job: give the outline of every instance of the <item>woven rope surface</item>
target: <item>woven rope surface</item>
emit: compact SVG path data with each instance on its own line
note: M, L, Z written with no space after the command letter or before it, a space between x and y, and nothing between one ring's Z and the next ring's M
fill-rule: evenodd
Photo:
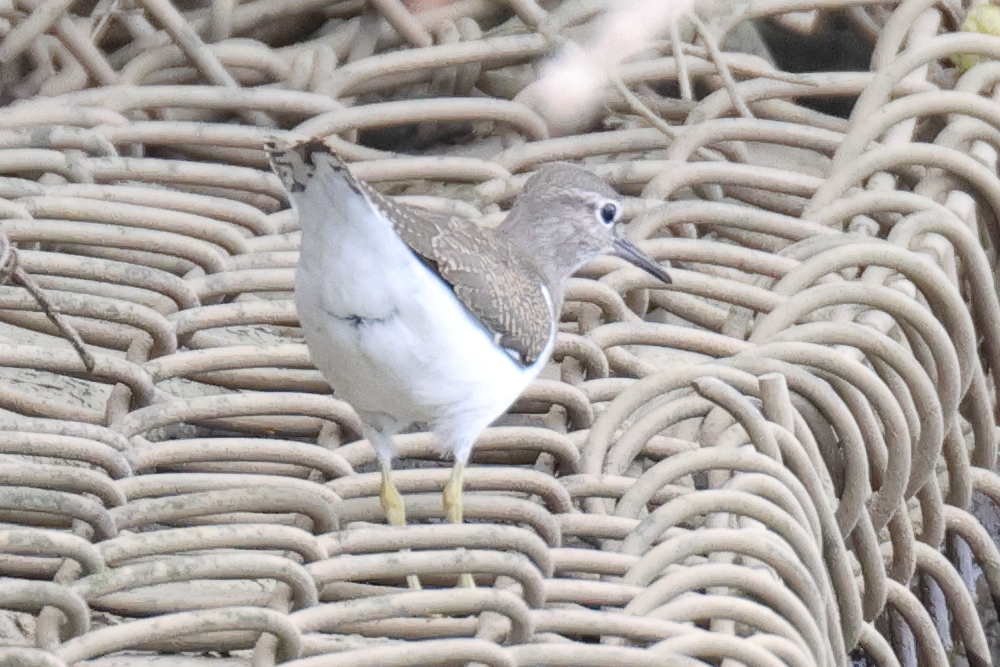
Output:
M454 2L279 0L172 4L165 0L0 0L0 229L17 247L17 261L87 344L96 364L90 372L30 294L16 282L0 288L0 611L0 664L33 665L526 665L842 665L851 657L882 665L990 664L997 651L999 476L994 473L1000 312L994 278L1000 230L998 36L957 30L966 9L927 2L745 2L698 6L702 25L667 15L645 27L649 42L625 44L579 106L543 61L573 44L601 46L624 3L461 0ZM581 161L627 195L628 234L652 256L673 265L671 289L615 258L596 259L571 280L553 362L499 423L483 433L466 476L466 525L444 525L440 494L450 473L428 433L412 432L395 439L404 464L395 474L413 526L383 526L374 456L351 406L333 397L302 342L291 294L298 244L297 221L260 148L267 136L333 134L358 175L407 201L496 223L532 169L551 160ZM862 71L786 71L725 41L745 18L812 39L832 26L875 49ZM812 104L857 97L851 120ZM476 575L477 589L453 589L458 571ZM959 72L950 57L979 55L980 64ZM415 572L427 589L408 592L404 577Z

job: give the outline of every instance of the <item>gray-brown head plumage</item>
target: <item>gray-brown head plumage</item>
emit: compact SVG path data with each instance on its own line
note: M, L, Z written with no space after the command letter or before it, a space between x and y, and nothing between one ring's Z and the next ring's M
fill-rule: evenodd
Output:
M525 185L506 220L495 230L484 229L468 219L409 206L388 198L363 181L354 178L344 164L318 139L287 148L267 147L275 172L280 176L293 199L301 195L316 169L332 169L388 221L410 249L454 291L457 298L494 337L497 343L515 353L522 365L530 365L541 355L552 335L554 318L558 320L566 281L579 265L597 255L612 249L669 283L665 271L620 238L613 230L622 212L622 201L615 191L594 174L573 165L559 163L542 167Z
M607 183L589 171L567 163L554 163L542 167L529 179L516 199L508 216L497 230L497 234L514 247L544 280L558 305L562 302L565 282L580 265L602 253L613 251L667 283L671 281L666 272L621 236L616 228L624 209L622 198Z

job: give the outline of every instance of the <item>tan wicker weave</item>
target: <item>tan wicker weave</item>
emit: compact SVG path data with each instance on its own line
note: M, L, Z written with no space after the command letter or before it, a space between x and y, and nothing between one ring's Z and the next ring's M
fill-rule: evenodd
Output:
M844 665L850 657L880 665L986 665L999 654L995 600L1000 600L1000 477L995 472L1000 320L995 277L999 241L1000 37L956 30L967 8L930 2L742 0L701 6L699 31L682 13L648 20L648 42L608 41L606 28L628 3L578 1L218 0L208 3L155 0L0 0L0 230L17 246L17 259L87 344L96 362L91 373L16 278L0 295L0 611L0 665L237 665L438 666ZM614 258L596 260L572 281L553 363L499 424L484 433L467 474L466 525L443 525L439 494L449 474L428 433L398 437L404 469L396 476L414 526L384 527L372 451L350 406L332 397L301 340L291 296L298 224L260 149L266 136L335 133L358 175L421 205L448 208L493 224L533 168L551 160L579 160L628 195L629 235L674 269L671 290ZM835 17L875 45L870 71L784 72L760 56L718 48L742 21L761 16L809 38ZM559 107L570 95L544 60L575 45L605 66L581 104ZM850 120L814 111L804 101L858 97ZM980 65L958 72L949 57L980 55ZM475 573L477 589L453 589L459 571ZM428 588L408 592L404 576L414 572Z

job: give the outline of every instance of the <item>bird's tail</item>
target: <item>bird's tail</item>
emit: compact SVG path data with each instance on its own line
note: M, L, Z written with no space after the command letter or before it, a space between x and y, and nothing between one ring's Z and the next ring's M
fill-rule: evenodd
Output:
M270 136L265 142L263 148L268 157L272 170L280 179L287 190L292 194L304 191L318 169L331 168L353 185L356 181L351 175L342 159L322 138L316 137L290 142Z

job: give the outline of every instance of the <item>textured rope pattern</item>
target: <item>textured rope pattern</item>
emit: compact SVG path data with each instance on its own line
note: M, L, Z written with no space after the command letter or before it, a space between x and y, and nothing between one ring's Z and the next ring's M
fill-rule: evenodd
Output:
M131 665L156 652L192 652L185 664L217 664L220 651L253 665L697 665L731 659L746 665L837 665L863 654L879 665L991 664L1000 586L996 417L1000 316L995 280L1000 233L998 37L955 31L955 18L929 3L744 2L702 12L697 30L683 19L608 72L582 128L546 105L543 58L601 26L605 4L567 1L546 10L532 0L442 2L275 0L174 5L166 0L101 0L84 11L68 0L15 0L0 11L0 231L18 247L16 266L5 243L0 267L30 272L94 358L91 372L17 279L0 288L0 611L0 664L62 666L126 651ZM478 445L466 477L465 526L445 525L439 496L449 472L426 432L397 437L400 456L420 464L395 474L413 526L384 527L373 453L350 406L332 397L300 339L291 293L298 242L297 222L260 149L266 136L336 132L358 175L416 203L495 221L532 169L553 159L582 161L628 196L629 233L650 255L673 264L671 289L613 258L598 258L571 281L553 364ZM786 28L819 30L838 5L854 31L876 42L871 71L787 73L760 57L719 49L738 19L767 16ZM857 96L852 121L818 112L803 102ZM956 53L981 55L984 62L951 79L942 68ZM477 589L452 589L459 571L475 574ZM416 573L428 589L408 592L404 576ZM446 139L459 136L471 149L448 152ZM406 143L418 157L377 149Z

